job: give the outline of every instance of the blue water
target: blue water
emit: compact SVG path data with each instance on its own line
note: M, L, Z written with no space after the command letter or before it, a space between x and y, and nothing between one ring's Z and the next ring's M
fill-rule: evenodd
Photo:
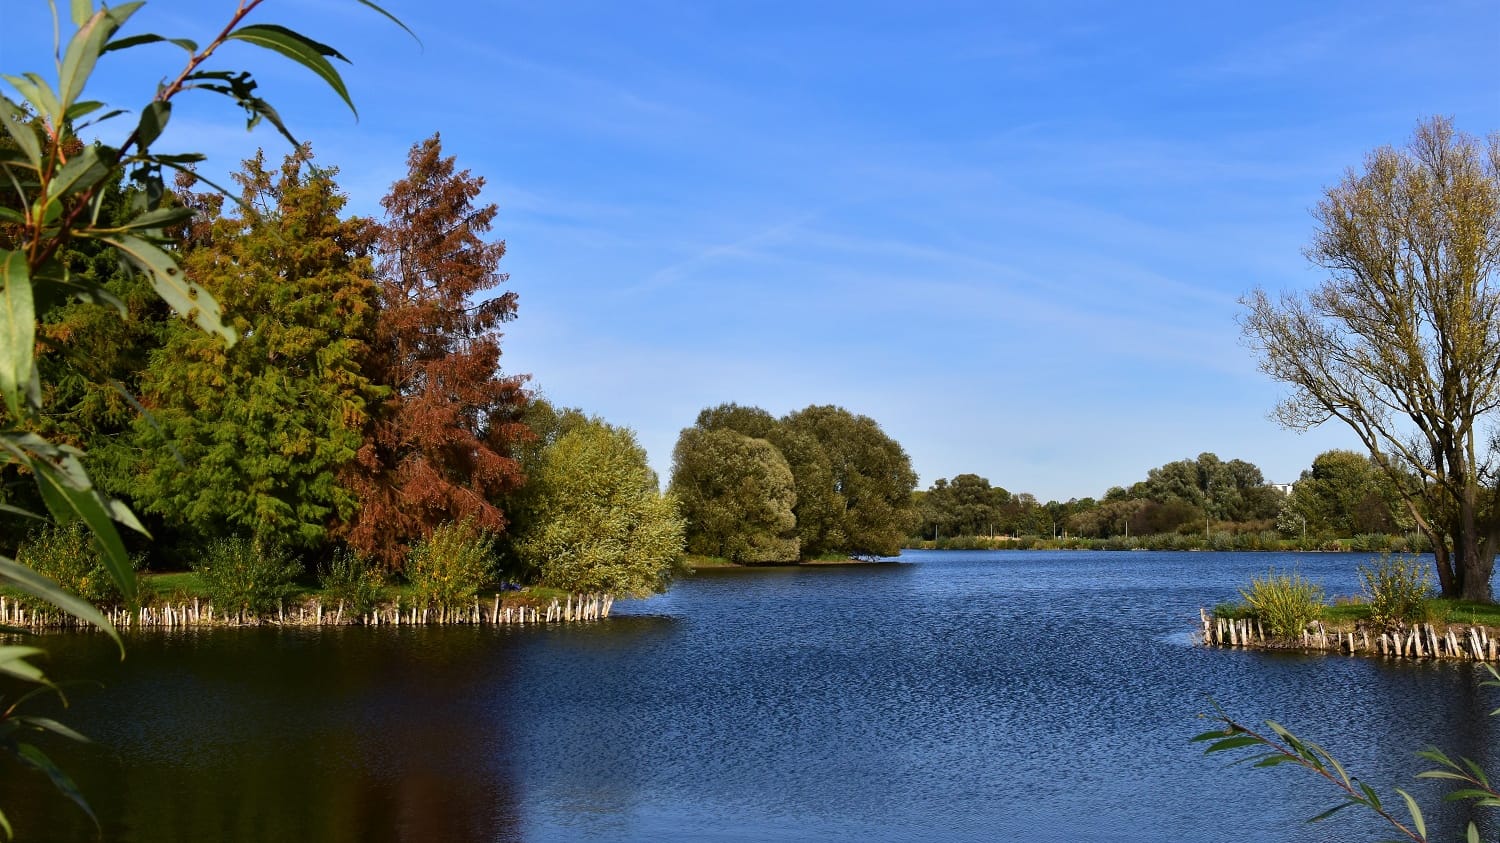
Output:
M1200 649L1189 644L1199 609L1231 598L1252 574L1295 566L1336 595L1357 592L1354 554L907 552L899 562L853 566L699 572L659 598L621 603L606 623L546 628L242 630L132 636L122 665L98 637L59 638L55 661L108 687L77 692L67 719L99 742L98 749L59 752L98 806L109 840L864 841L1365 841L1388 835L1381 826L1351 811L1316 826L1304 821L1338 802L1333 791L1302 770L1231 768L1190 743L1212 698L1243 720L1273 718L1322 743L1399 805L1391 786L1407 787L1432 805L1433 839L1457 838L1470 815L1438 804L1441 790L1412 776L1427 766L1411 754L1432 741L1500 770L1492 709L1500 705L1500 691L1480 687L1475 667ZM72 816L65 805L36 796L16 821L43 822L62 840Z

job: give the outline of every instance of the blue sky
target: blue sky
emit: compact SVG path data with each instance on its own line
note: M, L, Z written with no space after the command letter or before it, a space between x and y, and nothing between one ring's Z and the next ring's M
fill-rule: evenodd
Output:
M873 417L909 451L923 486L968 471L1042 500L1089 496L1142 479L1150 468L1205 451L1258 464L1271 482L1291 482L1319 451L1356 444L1342 428L1290 433L1266 418L1282 390L1259 373L1237 330L1238 298L1254 287L1303 290L1320 280L1301 255L1320 193L1376 146L1403 144L1419 119L1444 113L1474 135L1500 130L1500 3L1476 2L1045 3L387 2L421 36L421 46L352 0L271 1L256 16L334 44L354 62L343 71L360 112L358 122L307 72L243 44L224 49L222 66L257 70L263 92L324 163L338 165L354 211L373 214L411 145L437 131L460 165L486 178L521 315L506 328L504 363L550 397L635 429L665 481L677 435L703 407L731 400L781 412L831 402ZM208 173L226 173L259 145L279 154L285 143L265 129L246 135L234 110L205 98L183 99L162 148L203 149L216 158ZM141 105L183 54L164 46L106 60L90 95L123 105ZM147 30L206 41L228 17L229 2L153 0L137 18ZM46 68L50 23L41 0L0 0L9 32L37 33L40 48L4 45L3 72Z

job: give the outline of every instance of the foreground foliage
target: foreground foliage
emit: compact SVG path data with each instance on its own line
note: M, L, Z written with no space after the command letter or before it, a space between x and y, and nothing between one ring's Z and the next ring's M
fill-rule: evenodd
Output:
M167 250L166 229L191 217L189 210L164 204L163 171L184 168L204 158L197 153L165 154L151 149L170 120L175 99L186 90L202 90L228 97L248 114L250 127L265 119L291 139L275 108L255 93L257 84L248 72L209 69L206 64L221 45L233 39L272 50L312 70L353 108L342 79L327 57L344 58L330 47L282 26L243 22L263 0L242 0L218 35L201 49L195 42L150 34L116 37L143 2L95 9L91 0L71 0L66 17L75 29L64 45L61 26L55 28L56 78L51 81L34 72L3 76L18 96L0 95L0 125L8 139L0 148L5 200L0 203L0 395L6 415L0 442L5 466L31 476L52 519L61 523L82 520L93 534L104 565L125 600L134 597L135 578L115 522L145 532L129 508L98 493L84 468L81 450L56 444L35 433L43 406L42 380L36 357L37 340L59 342L38 329L39 316L72 297L111 306L124 316L126 307L99 278L73 272L68 260L70 243L91 240L97 253L111 253L149 280L157 295L178 314L231 345L237 337L210 294L185 276ZM83 143L76 132L128 113L82 96L102 57L110 51L169 42L189 54L179 74L165 78L134 121L123 125L114 142ZM45 774L62 793L88 812L87 804L71 781L38 746L34 738L47 733L76 740L82 738L60 724L20 713L17 707L51 684L32 660L43 653L38 647L0 646L0 673L33 688L0 713L0 746L20 764ZM9 558L0 558L0 582L119 636L97 609ZM127 171L135 187L127 211L105 216L102 206ZM10 822L0 812L0 832L12 837ZM384 14L371 0L359 2Z
M1316 743L1301 738L1274 721L1265 720L1265 731L1241 724L1215 705L1215 711L1208 718L1219 723L1221 727L1198 735L1191 740L1207 744L1205 754L1248 750L1251 754L1247 759L1256 769L1290 764L1312 772L1340 792L1343 801L1309 820L1316 823L1348 808L1360 808L1373 813L1404 838L1417 843L1430 843L1424 813L1415 798L1404 789L1394 788L1403 804L1394 808L1368 784L1348 772L1334 756ZM1434 768L1417 774L1418 778L1455 782L1456 788L1445 799L1472 801L1478 808L1500 808L1500 791L1478 764L1467 758L1454 759L1434 746L1417 753L1418 757L1435 764ZM1483 685L1500 687L1500 674L1493 665L1485 664L1483 668L1492 676ZM1471 821L1466 833L1467 843L1480 843L1478 827ZM1490 714L1500 714L1500 708Z

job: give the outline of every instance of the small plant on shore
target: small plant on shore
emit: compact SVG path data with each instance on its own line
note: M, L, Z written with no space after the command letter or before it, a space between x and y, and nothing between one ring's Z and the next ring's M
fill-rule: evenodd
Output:
M1229 601L1216 604L1212 611L1212 617L1230 620L1247 619L1253 619L1257 616L1253 608L1242 602Z
M1278 574L1272 567L1264 579L1253 576L1249 588L1239 590L1244 602L1271 635L1288 638L1299 636L1310 622L1320 617L1325 601L1323 588L1295 572L1288 574Z
M119 587L96 547L91 534L83 523L48 525L32 532L17 552L17 562L51 579L64 588L96 606L119 603L123 598ZM37 608L51 607L51 602L34 599L27 601Z
M383 598L386 584L382 571L367 559L346 548L341 548L335 552L331 559L319 567L319 582L324 594L325 602L331 604L341 602L356 614L366 614Z
M406 576L414 588L417 605L450 610L472 605L480 590L491 584L496 576L495 538L469 521L443 524L412 547L407 559Z
M1407 624L1423 621L1427 616L1426 602L1433 596L1428 567L1413 556L1394 555L1387 553L1372 561L1371 566L1360 565L1358 569L1362 583L1362 592L1370 607L1370 619L1373 625L1382 631L1393 631Z
M270 611L292 593L294 580L302 573L302 565L286 550L272 544L239 537L216 540L207 547L202 556L192 561L191 567L198 574L210 601L221 615L227 616L244 612L252 615Z

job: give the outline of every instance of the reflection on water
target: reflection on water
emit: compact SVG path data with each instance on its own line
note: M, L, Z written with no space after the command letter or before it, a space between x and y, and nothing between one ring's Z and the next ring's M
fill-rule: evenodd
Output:
M57 637L55 661L80 675L104 678L108 690L79 692L67 718L109 750L59 751L98 806L109 840L857 841L1350 841L1376 838L1380 828L1352 814L1314 827L1303 821L1337 802L1301 771L1227 769L1188 743L1210 695L1242 718L1273 717L1322 742L1377 787L1407 786L1437 802L1438 786L1411 779L1425 765L1410 754L1432 740L1500 771L1490 710L1500 703L1473 667L1202 650L1187 645L1198 609L1230 598L1251 573L1294 564L1338 594L1356 591L1353 555L931 552L908 554L901 564L702 572L660 598L618 605L616 617L602 624L555 628L261 630L134 636L124 665L98 636ZM37 797L16 817L18 824L70 818L61 802ZM1434 840L1459 834L1469 815L1459 805L1433 816Z

